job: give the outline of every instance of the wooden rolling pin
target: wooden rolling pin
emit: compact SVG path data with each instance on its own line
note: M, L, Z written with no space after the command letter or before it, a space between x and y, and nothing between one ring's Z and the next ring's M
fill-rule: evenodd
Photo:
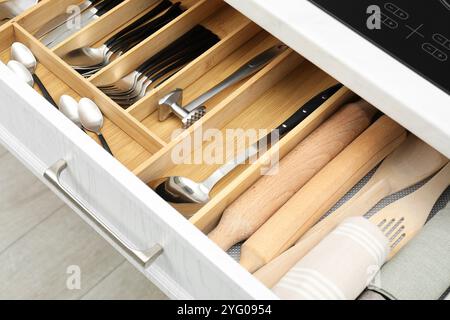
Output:
M365 101L360 101L346 105L326 121L280 161L278 174L273 176L264 176L226 209L218 226L209 234L209 238L226 251L234 245L248 238L255 232L308 181L366 129L369 127L376 112L375 108Z
M282 207L242 246L241 257L241 265L249 271L254 272L281 254L290 247L307 231L358 182L406 139L406 130L389 118L384 116L377 121L325 167L301 189Z
M371 208L384 198L416 184L440 170L448 161L443 155L410 133L406 141L394 152L386 158L368 183L354 196L337 210L317 224L311 229L298 241L296 245L257 271L254 275L269 288L273 287L288 271L335 228L347 218L366 214Z

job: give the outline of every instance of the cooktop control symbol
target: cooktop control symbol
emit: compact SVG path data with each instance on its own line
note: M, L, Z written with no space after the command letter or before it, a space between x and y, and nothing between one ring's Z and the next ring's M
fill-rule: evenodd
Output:
M388 27L392 29L397 29L398 27L398 23L394 20L389 17L383 13L381 13L381 22Z
M411 38L414 34L415 35L419 36L423 38L425 37L420 31L423 26L423 24L422 24L416 28L414 28L408 25L404 25L411 31L409 34L406 38L407 39Z
M425 43L421 46L423 50L431 55L436 59L443 62L447 61L448 57L446 54L433 45L429 43Z
M437 43L441 45L447 49L448 50L450 50L450 40L441 34L437 33L433 35L433 40Z
M399 18L403 20L407 20L409 18L409 14L405 11L400 8L396 5L392 3L388 2L389 3L386 3L384 7L387 10Z

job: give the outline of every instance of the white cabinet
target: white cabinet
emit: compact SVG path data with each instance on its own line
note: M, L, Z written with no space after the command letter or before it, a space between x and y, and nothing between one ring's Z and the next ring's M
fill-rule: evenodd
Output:
M70 89L69 94L92 97L99 105L108 119L108 133L119 137L111 143L118 156L114 159L47 102L35 91L17 80L4 64L0 63L0 141L133 263L172 298L224 299L276 299L273 294L214 244L199 229L208 232L220 216L220 210L255 179L256 169L246 168L235 174L221 190L212 204L189 221L155 194L145 183L157 176L171 171L174 166L167 163L167 157L174 145L168 132L180 124L174 120L164 125L155 124L153 120L157 98L177 87L189 87L188 97L203 89L202 84L222 77L231 71L225 65L233 62L236 67L261 49L278 41L226 4L215 0L185 1L188 11L169 27L137 47L91 80L87 82L57 57L80 41L94 43L113 31L100 27L115 19L133 17L146 8L142 0L130 9L130 0L116 8L117 12L104 16L52 51L44 48L32 35L41 23L37 19L51 19L64 6L77 1L64 0L56 2L44 0L30 13L0 28L1 56L6 63L9 45L14 41L26 42L46 68L37 71L50 77L42 80L52 81L52 74L66 85L54 84L59 95ZM226 128L227 124L248 121L245 107L234 102L241 101L253 108L258 107L258 95L273 89L275 101L282 100L276 94L276 85L294 71L305 80L314 75L318 83L298 90L296 101L303 101L334 81L328 74L334 77L445 154L450 157L450 101L448 96L304 0L226 0L231 5L326 72L318 72L316 67L292 51L282 55L251 79L233 88L234 92L226 92L215 104L205 122L208 127ZM160 88L127 111L105 97L94 85L122 76L145 59L145 53L150 54L152 41L170 41L198 22L217 29L221 42ZM339 102L345 101L351 93L344 89L333 103L320 111L319 116L290 138L281 151L286 153L300 137L320 124L320 118L332 112ZM67 164L60 177L60 184L72 195L64 195L43 176L46 171L61 159ZM135 257L150 250L155 261L146 268ZM198 176L206 175L211 169L203 168ZM136 146L131 153L125 140ZM91 213L100 223L94 221L85 213ZM358 47L359 55L352 49ZM44 12L51 12L44 18Z

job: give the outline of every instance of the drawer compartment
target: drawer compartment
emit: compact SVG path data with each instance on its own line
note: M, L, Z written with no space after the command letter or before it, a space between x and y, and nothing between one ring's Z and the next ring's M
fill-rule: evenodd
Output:
M4 65L0 63L0 92L6 96L6 103L18 105L14 113L2 104L0 110L0 136L18 142L23 149L24 161L29 157L36 160L35 169L39 175L62 158L68 165L61 177L61 184L99 220L109 231L92 224L126 256L130 257L108 232L113 233L133 250L146 251L157 244L164 250L151 266L142 266L131 259L138 268L174 298L205 298L272 299L277 297L204 236L216 226L224 210L261 177L262 172L273 164L273 159L282 158L329 118L343 105L358 98L349 88L343 87L258 159L241 165L234 170L213 189L210 201L202 206L188 207L167 203L153 191L162 177L185 176L195 181L202 181L238 152L258 141L261 136L249 134L243 145L221 141L223 153L216 163L203 163L196 158L217 141L204 140L203 134L210 130L222 136L233 130L268 133L292 115L309 100L339 82L289 47L257 72L224 90L205 103L206 115L194 125L184 130L179 119L173 116L163 122L159 118L159 101L175 89L183 89L183 104L187 104L225 79L254 57L272 47L282 45L281 41L221 0L182 0L183 13L90 77L84 78L63 60L65 54L79 47L99 45L156 6L160 1L126 0L107 13L76 32L52 49L45 47L34 35L39 28L78 1L70 0L54 1L44 0L28 14L0 28L0 59L5 65L10 58L10 46L17 40L29 47L40 63L36 71L57 102L62 94L78 99L88 97L98 105L105 117L104 134L114 154L114 160L99 147L96 135L87 136L34 91L19 82ZM130 74L146 61L199 24L218 36L218 42L180 69L159 86L148 89L145 96L128 107L121 106L100 89Z
M17 41L23 43L32 50L38 61L36 73L50 92L54 100L58 102L61 95L69 95L78 100L82 97L93 97L95 96L89 84L80 80L77 74L72 72L52 55L24 31L21 27L16 25L12 26L7 26L2 33L3 39L0 51L0 60L6 64L10 59L11 44ZM116 158L125 165L128 169L132 170L150 158L153 154L161 149L165 145L158 138L152 137L152 133L148 132L145 147L137 140L130 136L126 130L126 125L111 120L120 118L132 125L133 119L126 119L123 113L115 114L112 106L107 99L95 99L99 106L106 116L103 132ZM89 134L95 139L95 135Z

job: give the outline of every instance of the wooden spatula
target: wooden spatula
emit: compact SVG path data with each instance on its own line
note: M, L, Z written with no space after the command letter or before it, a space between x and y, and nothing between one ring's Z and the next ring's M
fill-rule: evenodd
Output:
M433 207L438 199L450 184L450 163L449 163L426 184L417 191L386 207L373 216L370 220L377 225L385 234L389 239L392 249L390 259L401 250L422 228L425 224Z
M348 217L363 215L384 198L416 184L440 170L448 161L443 155L413 135L409 135L406 141L393 153L385 159L374 175L360 191L332 214L317 224L311 229L298 241L296 245L256 272L255 276L268 287L272 287L301 259L338 225Z
M319 221L321 217L359 181L378 164L398 147L406 138L406 132L404 128L384 115L368 129L317 174L281 208L242 246L241 257L241 265L252 273L274 259L292 246L315 224Z

